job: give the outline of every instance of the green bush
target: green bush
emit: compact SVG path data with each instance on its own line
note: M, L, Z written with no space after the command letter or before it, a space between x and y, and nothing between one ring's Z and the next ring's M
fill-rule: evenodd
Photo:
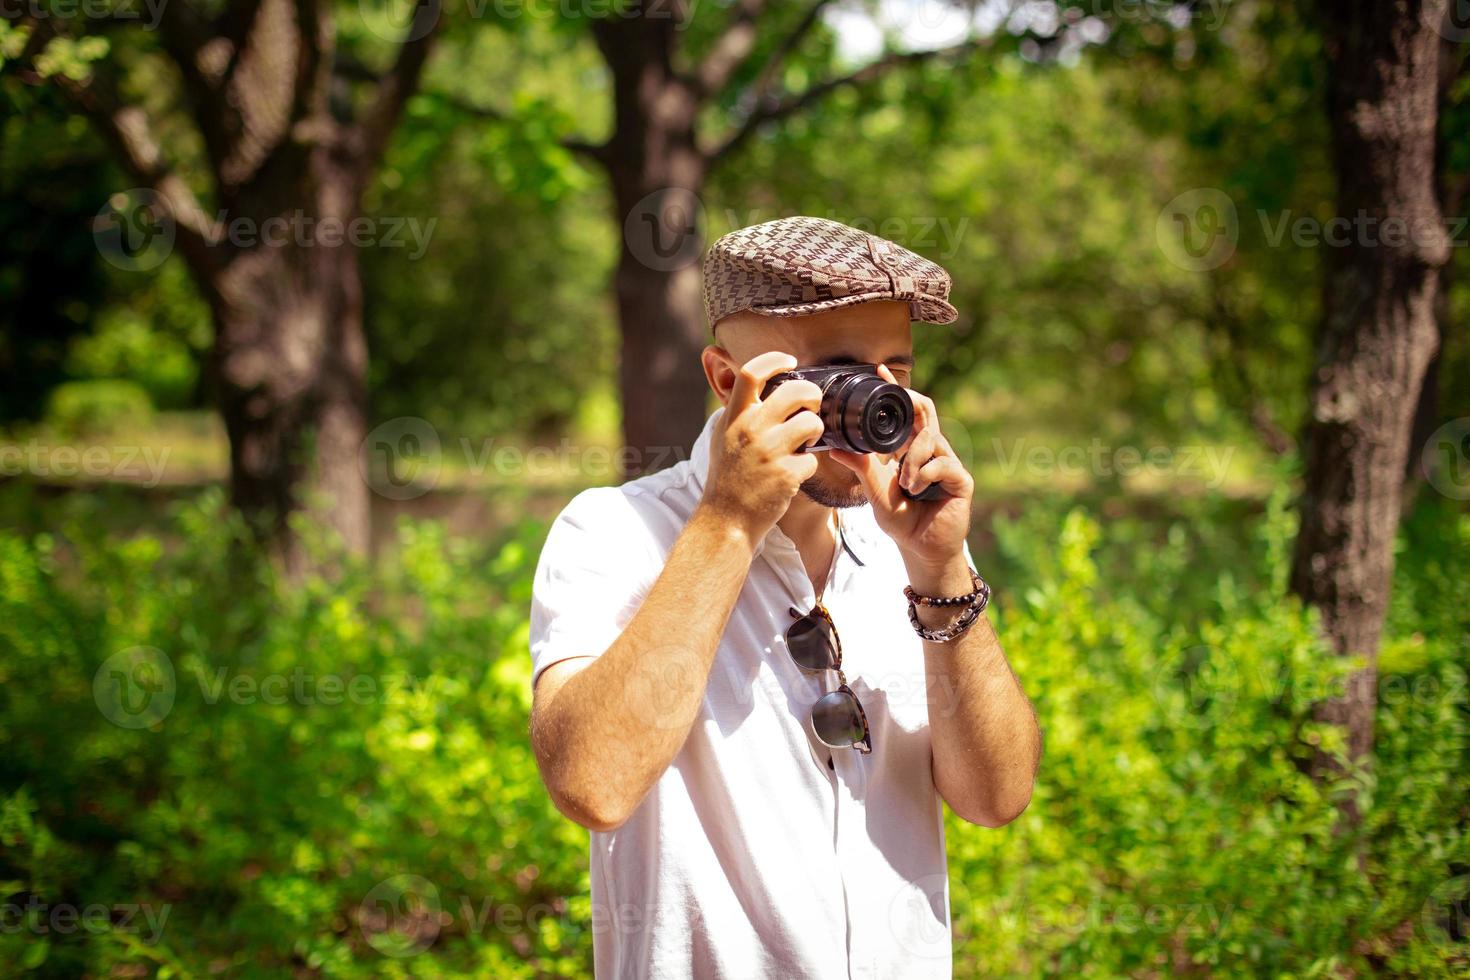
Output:
M68 382L57 386L49 396L45 420L60 433L69 437L86 436L140 428L150 422L154 413L152 402L147 392L135 382L124 380L88 380Z
M0 902L6 902L0 965L58 978L143 970L162 976L590 976L591 929L585 832L556 814L541 786L527 741L529 581L545 526L525 522L483 546L447 537L436 524L403 523L394 560L287 587L256 559L216 493L177 508L167 540L103 532L92 518L35 537L0 532ZM1108 520L1040 504L1017 521L997 521L997 619L1005 645L1039 710L1047 747L1033 806L1001 832L948 821L957 975L1222 976L1454 975L1468 953L1455 927L1467 871L1464 652L1470 627L1470 518L1445 506L1424 506L1406 526L1385 650L1376 765L1355 775L1366 818L1356 832L1339 829L1334 793L1303 774L1314 748L1340 746L1339 734L1312 721L1311 704L1342 672L1316 640L1309 615L1280 598L1290 520L1282 499L1244 523L1206 503L1187 523Z

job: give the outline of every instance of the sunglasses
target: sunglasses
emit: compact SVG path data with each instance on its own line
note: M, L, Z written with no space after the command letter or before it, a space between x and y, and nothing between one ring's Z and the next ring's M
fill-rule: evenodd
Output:
M855 694L848 685L841 669L842 659L841 647L834 624L828 612L819 602L810 614L799 615L794 607L789 612L797 619L786 631L787 648L793 660L803 669L810 672L836 671L840 684L838 689L822 696L811 708L812 727L823 743L833 748L854 747L864 754L872 752L870 731L865 714Z

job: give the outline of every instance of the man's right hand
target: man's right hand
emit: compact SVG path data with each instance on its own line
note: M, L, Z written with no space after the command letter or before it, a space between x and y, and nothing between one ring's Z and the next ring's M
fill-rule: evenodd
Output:
M763 401L758 395L772 375L797 368L797 359L789 353L772 351L756 356L742 366L710 442L709 469L700 506L739 527L753 544L761 540L783 514L802 483L816 473L818 456L799 450L819 440L825 429L819 414L822 391L813 381L793 380L783 382Z

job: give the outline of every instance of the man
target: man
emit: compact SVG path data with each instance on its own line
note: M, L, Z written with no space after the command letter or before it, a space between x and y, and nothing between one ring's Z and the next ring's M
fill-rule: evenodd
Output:
M701 355L706 378L722 406L710 416L687 461L622 485L583 491L566 506L550 531L535 577L531 630L534 702L530 732L544 782L561 812L590 830L595 966L597 977L839 978L948 977L951 953L942 799L964 820L992 828L1013 820L1029 803L1041 742L1034 716L982 610L989 590L973 573L967 544L973 481L942 434L932 401L913 391L914 434L895 454L803 450L823 436L818 384L789 379L761 397L771 376L801 366L876 363L883 378L907 388L912 369L911 320L944 324L956 318L944 269L896 245L836 222L796 216L733 232L713 244L705 260L705 302L715 341ZM938 500L912 500L903 494L938 483Z

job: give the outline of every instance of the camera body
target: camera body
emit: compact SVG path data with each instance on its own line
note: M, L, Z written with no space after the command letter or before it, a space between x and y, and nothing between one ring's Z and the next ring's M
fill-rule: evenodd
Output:
M907 440L912 430L914 415L913 404L905 388L882 379L875 364L842 364L830 366L801 368L778 374L769 379L761 394L762 400L783 382L796 379L807 380L817 384L823 393L819 414L824 424L824 436L808 447L808 452L837 448L856 453L892 453Z

